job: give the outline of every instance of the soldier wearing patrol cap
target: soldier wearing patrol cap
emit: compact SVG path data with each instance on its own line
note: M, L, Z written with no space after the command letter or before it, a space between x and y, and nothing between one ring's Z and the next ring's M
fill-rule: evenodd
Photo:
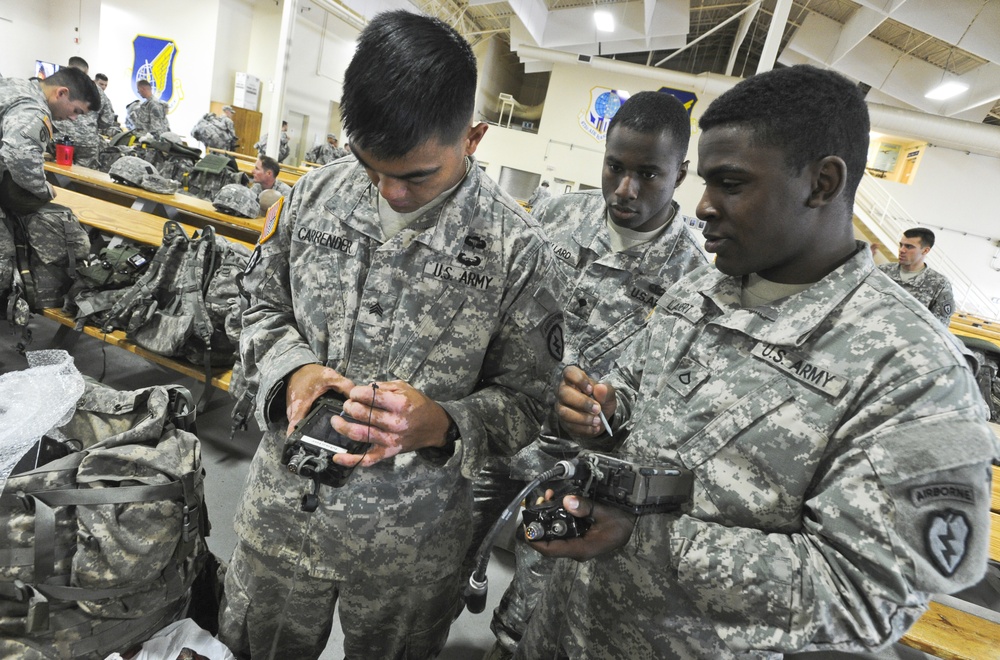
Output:
M904 289L924 305L947 327L954 310L955 301L951 284L947 277L926 265L925 260L935 242L935 235L931 230L924 228L912 228L904 231L899 243L898 263L882 264L879 268Z
M924 611L931 593L951 593L979 582L985 572L989 540L990 464L999 452L963 351L929 311L876 270L867 244L854 241L851 218L855 191L864 173L869 127L867 108L858 87L832 71L796 66L751 76L714 101L701 117L698 172L707 185L697 211L714 264L683 277L661 297L651 318L605 382L596 383L577 367L565 369L556 404L561 424L579 437L608 441L598 411L610 419L617 457L647 466L690 470L694 480L688 501L673 512L635 515L587 498L566 496L561 503L573 516L593 516L593 526L580 538L534 544L544 554L577 560L560 562L531 619L514 658L781 658L783 653L818 650L871 651L894 642Z
M43 80L0 79L0 190L0 207L27 212L52 199L54 195L44 177L44 153L52 137L52 119L75 119L100 105L100 97L96 86L85 73L75 68L66 67Z
M460 566L470 540L471 480L488 454L512 453L535 438L545 409L543 398L561 357L562 315L551 289L553 257L537 224L476 165L473 155L488 126L472 125L477 69L472 48L456 31L439 20L404 11L377 14L360 35L344 80L341 109L357 160L342 160L305 173L287 197L272 205L244 280L252 301L243 318L241 357L264 435L253 460L235 520L238 543L227 572L219 636L240 657L317 658L325 647L335 606L345 635L344 656L352 658L433 658L442 650L451 623L462 607ZM336 454L336 464L361 463L339 489L292 473L281 461L287 435L321 395L342 397L346 418L333 417L332 429L355 441L373 443L364 456Z

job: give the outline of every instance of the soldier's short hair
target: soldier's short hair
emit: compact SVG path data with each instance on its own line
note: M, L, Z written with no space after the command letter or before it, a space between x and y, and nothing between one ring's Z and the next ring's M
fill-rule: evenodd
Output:
M351 135L351 141L380 159L401 157L433 137L446 144L457 140L470 126L474 108L477 73L475 56L468 42L452 28L438 19L399 10L377 14L360 34L355 53L345 73L341 109L345 130Z
M95 80L101 80L107 82L109 81L108 77L105 74L101 73L97 73L94 77Z
M702 131L724 125L742 125L751 129L758 144L777 148L784 152L786 165L796 173L808 164L827 156L838 156L846 162L845 200L851 202L865 171L870 129L868 110L859 87L840 74L807 65L796 65L759 74L744 80L712 102L699 121Z
M261 155L259 158L261 162L262 169L263 169L272 173L274 177L277 177L280 171L280 164L272 157L265 155Z
M903 233L904 237L911 238L918 238L921 242L921 246L931 248L934 246L935 240L935 233L929 229L923 228L912 228L904 231Z
M681 161L686 156L691 134L691 125L686 109L681 101L669 93L650 91L644 91L631 96L619 109L612 119L607 130L608 138L617 127L623 127L645 134L655 134L668 133L672 143L680 147Z
M89 65L85 59L81 57L77 56L71 56L68 60L68 66L79 69L85 72L89 72Z
M144 79L141 79L136 81L136 87L152 87L150 82Z
M84 101L88 103L91 110L98 110L102 104L97 85L82 70L72 67L63 67L43 80L42 84L48 87L66 87L69 91L69 97L71 101Z

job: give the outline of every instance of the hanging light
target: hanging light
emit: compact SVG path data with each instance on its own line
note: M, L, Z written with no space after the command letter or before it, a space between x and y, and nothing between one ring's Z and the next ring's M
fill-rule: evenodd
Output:
M609 11L597 10L594 13L594 19L597 30L604 32L613 32L615 28L613 16Z
M936 100L946 100L954 97L968 90L970 85L954 80L943 82L925 94L925 98Z

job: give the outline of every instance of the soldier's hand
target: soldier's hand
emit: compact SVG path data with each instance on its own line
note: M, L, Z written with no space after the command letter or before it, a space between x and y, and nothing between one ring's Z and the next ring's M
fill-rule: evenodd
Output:
M286 413L289 423L285 434L290 434L297 423L303 419L316 399L325 392L332 390L337 392L346 397L349 391L354 387L354 383L331 368L318 364L309 364L301 367L293 373L289 380L286 392Z
M609 421L613 416L617 407L614 388L608 383L598 383L577 366L570 365L563 370L563 378L558 388L555 410L561 425L572 435L583 438L596 437L606 432L600 416L602 410Z
M450 418L441 406L421 392L404 381L376 382L377 388L373 388L372 384L358 385L351 390L343 410L358 422L352 423L336 416L333 420L334 430L356 441L374 443L363 457L351 454L338 454L333 457L334 462L347 466L359 464L366 467L402 452L414 451L421 448L442 445L450 423Z
M629 540L635 524L635 516L627 512L576 495L565 495L562 503L567 512L578 518L592 517L593 522L583 535L577 538L534 542L530 542L529 546L547 557L569 558L582 562L613 551L625 545Z

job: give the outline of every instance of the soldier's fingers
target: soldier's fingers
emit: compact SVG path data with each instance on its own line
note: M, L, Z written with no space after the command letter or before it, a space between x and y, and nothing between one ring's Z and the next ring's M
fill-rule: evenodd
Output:
M575 365L569 365L563 371L563 383L570 386L580 392L589 395L592 393L593 380L579 367Z

